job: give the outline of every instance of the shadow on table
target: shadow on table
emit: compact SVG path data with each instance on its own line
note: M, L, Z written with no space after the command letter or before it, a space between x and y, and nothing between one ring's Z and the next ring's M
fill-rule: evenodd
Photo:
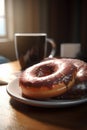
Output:
M86 130L87 128L87 106L86 108L87 104L85 104L87 103L76 106L71 107L57 108L48 108L34 107L24 104L13 99L11 99L10 102L13 108L14 108L18 111L19 111L25 115L39 121L44 123L53 125L58 126L69 129L74 130L78 130L76 129L82 130Z

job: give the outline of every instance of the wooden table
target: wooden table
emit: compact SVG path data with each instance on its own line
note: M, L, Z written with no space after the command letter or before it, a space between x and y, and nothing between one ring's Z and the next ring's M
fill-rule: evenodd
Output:
M59 108L46 108L34 107L27 105L24 104L15 100L8 95L6 91L6 85L1 85L0 88L0 130L87 130L87 103L78 105L78 106L69 107ZM3 74L2 72L2 79L3 77L5 81L7 79L9 82L11 80L10 76L15 72L19 71L20 70L20 66L18 62L11 62L13 63L9 63L1 65L0 66L0 71L5 73ZM0 72L0 76L1 78L1 74ZM10 77L10 80L9 79Z

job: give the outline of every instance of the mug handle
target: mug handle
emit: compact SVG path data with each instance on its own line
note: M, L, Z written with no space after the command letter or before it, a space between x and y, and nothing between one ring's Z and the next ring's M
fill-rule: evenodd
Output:
M50 58L54 57L54 56L56 52L56 45L53 39L49 38L47 38L46 41L51 44L52 48L52 49L49 56L47 57Z

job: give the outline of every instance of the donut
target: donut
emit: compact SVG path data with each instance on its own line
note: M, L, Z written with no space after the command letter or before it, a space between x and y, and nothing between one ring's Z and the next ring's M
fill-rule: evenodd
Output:
M53 59L49 60L43 61L30 67L23 71L19 78L19 86L20 86L22 91L22 95L27 98L40 99L42 99L54 97L62 94L69 90L73 85L75 83L75 79L77 71L77 67L75 67L72 63L64 61L60 59Z
M76 84L83 83L83 82L87 82L87 63L81 60L77 59L75 59L64 58L60 60L63 60L65 62L70 62L76 66L77 68L76 80Z

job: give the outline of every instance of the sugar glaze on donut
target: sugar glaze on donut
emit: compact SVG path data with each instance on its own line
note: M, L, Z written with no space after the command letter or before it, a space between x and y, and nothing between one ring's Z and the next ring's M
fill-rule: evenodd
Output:
M77 68L76 80L76 84L83 83L83 82L87 82L87 63L81 60L77 59L63 58L60 59L65 62L69 62L76 66Z
M52 60L44 61L35 65L34 65L31 67L30 67L23 72L19 78L19 86L21 87L23 96L28 97L26 98L40 99L54 97L60 95L64 93L72 87L75 81L75 80L77 69L73 64L66 62L61 61L63 60L58 59L54 59Z

